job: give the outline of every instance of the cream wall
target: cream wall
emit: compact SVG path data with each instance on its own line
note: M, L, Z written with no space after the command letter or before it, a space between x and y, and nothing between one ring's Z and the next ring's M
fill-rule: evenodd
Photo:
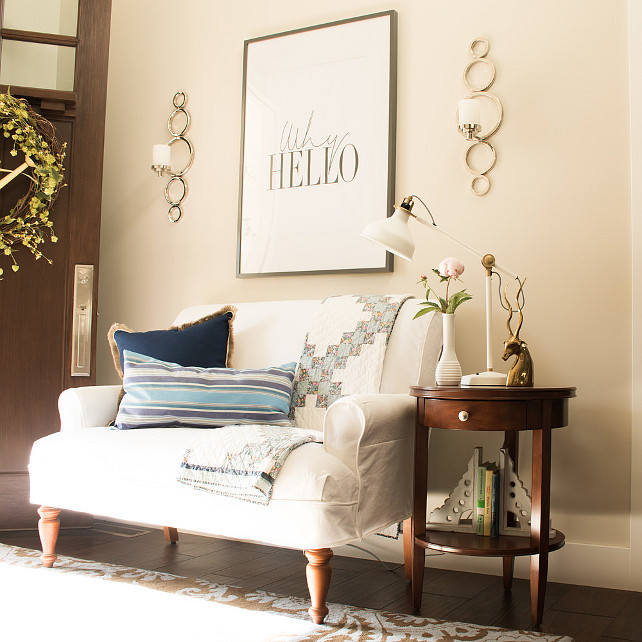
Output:
M537 384L578 386L578 398L570 403L570 425L553 436L553 525L566 533L569 545L551 558L551 578L625 588L641 581L639 565L634 581L629 578L631 481L631 270L629 163L627 1L588 4L581 0L474 2L327 0L324 4L289 0L192 1L179 6L168 0L113 1L107 116L99 308L100 337L115 320L143 330L167 326L180 308L193 303L318 297L343 293L421 292L415 281L447 255L456 255L466 263L465 285L476 298L458 311L457 350L465 372L483 368L483 272L474 259L445 239L432 238L416 227L417 251L413 263L398 261L393 274L309 276L236 279L235 272L243 40L259 36L393 8L399 15L397 198L414 191L428 202L440 225L480 250L494 252L499 262L528 278L523 336L533 353ZM465 145L454 124L454 109L466 93L462 80L469 43L476 37L488 38L498 75L493 90L504 102L505 122L493 140L498 154L491 192L481 199L471 194L462 160ZM167 222L162 182L149 170L151 144L165 141L172 96L178 90L187 91L192 121L190 136L196 149L183 220L175 226ZM477 437L443 432L433 438L430 502L439 503L464 470ZM98 353L98 380L103 383L115 380L105 341ZM498 567L467 558L435 562L495 572ZM506 332L499 308L494 336L498 351ZM399 545L376 542L388 558L399 557Z
M632 456L632 479L631 534L632 549L631 568L632 586L638 590L642 590L642 467L638 464L642 459L642 372L639 366L642 361L642 335L640 321L642 317L642 300L640 296L642 289L642 180L642 133L637 125L635 117L642 113L642 4L637 0L629 0L629 33L631 140L631 227L633 270L633 281L631 295L633 309L632 314Z

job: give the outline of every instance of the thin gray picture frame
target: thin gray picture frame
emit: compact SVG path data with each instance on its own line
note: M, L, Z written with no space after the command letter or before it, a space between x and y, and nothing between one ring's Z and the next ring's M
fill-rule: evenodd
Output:
M387 251L381 265L374 267L350 267L319 269L294 269L290 270L244 271L242 254L244 213L244 174L246 162L248 87L248 54L254 45L268 40L284 38L298 34L324 29L330 29L337 26L385 17L389 17L389 47L387 103L388 114L387 134L387 182L385 198L385 216L390 216L393 210L395 191L396 159L397 86L398 13L394 10L380 12L321 24L282 32L250 39L244 42L241 124L241 138L236 259L236 278L267 277L271 276L366 273L392 272L394 268L394 256Z

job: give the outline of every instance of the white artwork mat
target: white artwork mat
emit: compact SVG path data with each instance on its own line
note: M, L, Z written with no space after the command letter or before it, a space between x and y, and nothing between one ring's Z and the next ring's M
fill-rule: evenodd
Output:
M396 28L396 13L387 13L245 42L244 115L238 269L239 276L297 272L387 270L392 266L386 251L359 236L368 223L387 217L391 209L394 187L394 163Z

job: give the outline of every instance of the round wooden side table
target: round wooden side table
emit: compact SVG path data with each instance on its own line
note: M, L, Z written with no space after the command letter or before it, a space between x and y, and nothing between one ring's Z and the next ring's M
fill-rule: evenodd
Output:
M549 536L550 509L551 430L568 425L568 399L576 396L576 388L480 386L436 387L411 387L410 394L417 398L417 410L414 467L414 501L413 514L404 524L404 556L406 567L406 577L412 581L413 604L416 611L421 607L426 548L465 555L502 557L505 589L511 588L515 556L530 555L531 614L533 625L540 625L543 614L548 566L548 553L564 546L565 536L559 531ZM517 467L520 431L532 430L532 496L530 537L507 535L487 537L469 533L426 530L426 515L428 440L430 428L475 431L504 431L504 447Z

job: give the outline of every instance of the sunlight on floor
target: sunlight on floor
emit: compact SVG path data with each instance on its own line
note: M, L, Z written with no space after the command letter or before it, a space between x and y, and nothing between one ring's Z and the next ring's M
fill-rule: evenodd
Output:
M35 640L47 632L47 639L65 639L71 641L87 638L93 640L156 640L196 639L226 642L271 640L277 636L296 640L314 631L323 630L310 622L266 612L248 610L199 598L162 592L141 586L57 572L53 569L16 567L0 565L0 638L7 640Z

